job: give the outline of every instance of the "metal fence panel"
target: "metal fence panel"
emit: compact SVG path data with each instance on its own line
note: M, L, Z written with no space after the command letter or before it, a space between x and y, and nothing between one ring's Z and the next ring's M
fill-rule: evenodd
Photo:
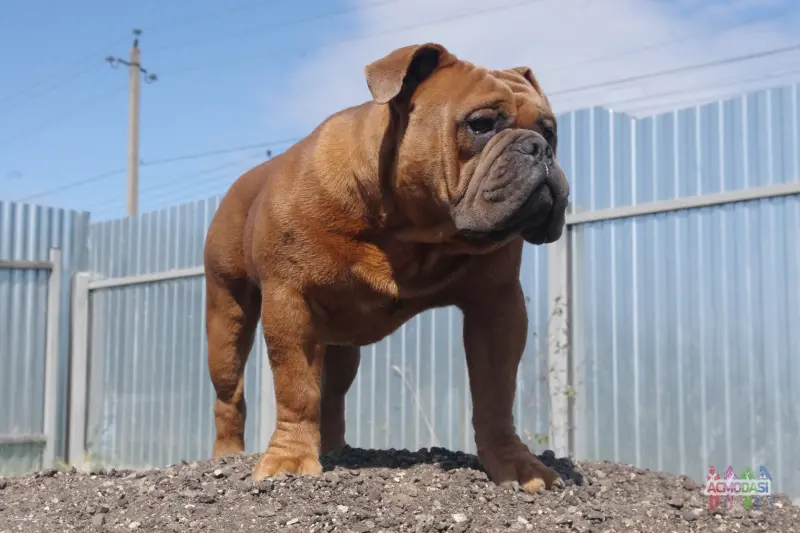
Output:
M45 363L49 269L0 269L0 385L0 434L13 436L40 435L45 434ZM61 248L61 290L58 313L60 322L58 339L57 398L65 398L67 394L69 325L69 278L72 273L85 268L85 242L88 226L88 214L39 206L0 201L0 260L48 261L51 248ZM0 475L20 474L44 467L42 455L46 443L0 444ZM66 432L66 402L58 402L56 410L56 435L52 445L57 457L63 457Z
M573 226L574 288L573 354L579 388L576 400L576 455L581 458L609 459L685 474L704 481L708 466L768 466L778 490L800 496L800 463L796 456L800 435L800 337L794 324L800 324L800 197L790 196ZM754 93L734 99L636 121L631 127L612 125L608 137L630 139L635 148L610 159L595 144L582 151L597 154L586 163L590 173L577 176L582 201L591 208L612 207L796 181L800 178L797 86ZM610 193L622 185L631 192L629 198ZM608 124L607 112L597 111L592 119Z

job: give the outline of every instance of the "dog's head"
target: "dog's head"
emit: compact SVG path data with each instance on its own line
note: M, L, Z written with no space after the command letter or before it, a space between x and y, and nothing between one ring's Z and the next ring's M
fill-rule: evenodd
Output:
M530 68L520 67L504 70L489 70L458 59L439 44L430 43L400 48L365 67L367 84L375 102L391 106L389 147L383 146L382 156L391 160L381 171L389 193L413 224L419 240L437 241L456 240L477 245L496 245L520 234L528 243L541 244L557 241L562 234L569 192L567 180L556 158L557 123L548 101Z

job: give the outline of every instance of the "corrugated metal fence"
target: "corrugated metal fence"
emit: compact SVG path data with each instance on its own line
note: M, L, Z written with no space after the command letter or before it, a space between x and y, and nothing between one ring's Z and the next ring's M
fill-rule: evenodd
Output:
M571 217L572 368L575 391L573 444L577 457L615 460L704 478L709 465L735 468L767 466L778 489L800 497L800 279L800 123L798 86L758 92L730 100L636 121L601 110L577 112L559 126L573 136L573 202L586 212Z
M66 426L67 368L69 356L69 314L70 278L76 271L86 268L85 249L89 219L89 214L0 201L0 475L16 474L53 465L56 457L64 457Z
M800 498L800 329L800 119L797 85L638 120L602 108L559 116L559 156L572 184L572 203L566 239L547 247L526 247L522 275L531 322L527 349L519 375L516 422L523 437L536 451L548 447L583 458L610 459L704 478L708 466L767 466L778 489ZM214 199L91 226L88 278L82 280L76 308L85 310L91 329L74 363L90 367L86 377L75 371L77 389L87 389L88 412L83 425L80 401L76 406L76 431L85 431L87 460L109 466L145 467L210 456L213 437L213 393L206 366L202 264L203 237L218 200ZM438 445L472 451L471 411L461 338L461 314L455 309L440 309L417 317L388 339L363 349L362 367L347 400L348 441L357 446L407 448ZM245 391L248 403L247 450L263 451L274 424L273 391L262 342L257 342L247 367Z

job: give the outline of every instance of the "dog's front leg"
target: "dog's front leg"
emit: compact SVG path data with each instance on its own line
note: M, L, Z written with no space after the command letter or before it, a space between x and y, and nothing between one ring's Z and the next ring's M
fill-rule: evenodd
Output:
M322 469L320 461L320 420L321 378L324 361L325 347L314 339L308 308L303 298L292 289L284 285L271 286L267 284L262 290L262 323L275 390L277 423L266 452L257 464L252 475L254 481L283 474L304 475L321 475Z
M561 482L557 474L538 459L520 439L515 428L513 416L517 371L526 343L528 319L522 289L517 280L493 287L482 287L460 306L464 314L464 338L473 408L473 423L479 459L493 481L501 485L517 482L528 492L538 493Z

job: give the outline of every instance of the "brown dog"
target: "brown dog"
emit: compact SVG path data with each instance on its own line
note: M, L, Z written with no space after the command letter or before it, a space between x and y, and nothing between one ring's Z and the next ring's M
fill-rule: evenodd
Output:
M528 322L519 276L523 239L534 244L553 243L563 232L569 187L556 159L556 122L548 101L528 67L493 72L458 59L437 43L404 47L365 67L366 80L374 100L336 113L290 149L240 176L221 203L208 230L205 252L209 370L216 394L214 457L242 452L246 412L242 376L260 316L274 379L278 421L267 450L253 471L254 480L283 473L320 474L319 455L345 446L344 397L358 370L361 346L378 342L419 312L435 307L456 306L464 313L464 340L473 405L473 420L478 456L495 483L518 482L529 492L539 492L560 481L554 471L543 465L517 436L512 413L517 369L525 346Z

